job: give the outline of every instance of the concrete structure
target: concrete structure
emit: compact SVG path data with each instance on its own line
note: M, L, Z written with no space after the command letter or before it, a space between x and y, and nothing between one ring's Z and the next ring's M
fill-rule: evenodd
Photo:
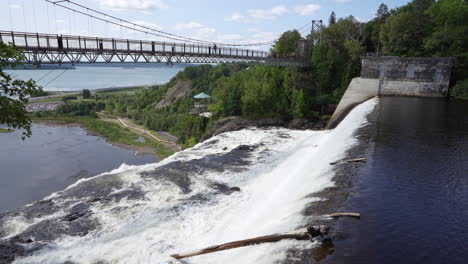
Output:
M375 96L408 96L431 97L446 97L448 93L451 69L453 63L452 58L411 58L389 57L363 57L362 62L361 77L354 78L349 85L338 106L328 124L327 128L333 128L341 121L354 106L363 102Z

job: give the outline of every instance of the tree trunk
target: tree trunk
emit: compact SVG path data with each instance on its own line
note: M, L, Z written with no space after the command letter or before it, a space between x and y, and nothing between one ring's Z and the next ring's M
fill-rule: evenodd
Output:
M285 239L310 240L315 237L322 236L328 233L328 227L322 226L309 226L305 230L297 232L283 233L270 235L235 241L223 244L213 246L202 249L195 251L184 253L170 255L176 259L180 259L199 255L241 247L263 243L276 242Z

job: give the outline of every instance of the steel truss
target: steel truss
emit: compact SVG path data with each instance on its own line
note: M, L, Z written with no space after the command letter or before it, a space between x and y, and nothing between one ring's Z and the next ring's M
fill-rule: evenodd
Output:
M310 63L305 57L273 55L264 51L205 45L148 41L138 40L116 39L89 37L16 32L0 31L0 41L14 43L25 56L25 62L36 65L45 64L66 64L89 63L165 63L169 64L180 63L213 64L255 64L281 66L310 67Z

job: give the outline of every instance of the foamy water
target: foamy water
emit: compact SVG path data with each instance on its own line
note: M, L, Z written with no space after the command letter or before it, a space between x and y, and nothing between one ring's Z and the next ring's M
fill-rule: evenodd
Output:
M357 143L352 134L366 122L366 116L375 106L377 99L373 99L356 107L336 129L327 131L300 131L284 129L247 129L222 134L175 155L160 163L141 166L123 166L112 172L123 185L116 192L131 188L139 188L145 192L145 199L133 200L125 199L112 203L93 203L90 209L94 218L101 226L82 237L63 236L31 256L18 260L14 263L63 263L67 261L74 263L126 263L272 263L285 258L287 248L313 248L313 243L290 240L219 252L187 259L182 262L169 258L171 254L180 253L230 241L275 233L292 231L314 220L309 216L305 217L301 212L307 205L319 199L310 195L332 185L333 167L328 163L344 158L345 151ZM202 173L190 173L190 192L184 192L173 182L158 178L143 177L144 173L173 162L184 162L204 159L210 155L227 153L241 145L257 145L249 157L250 163L241 170L208 170ZM8 237L21 232L39 219L26 219L18 216L11 219ZM229 194L213 193L209 185L214 182L239 187L242 191ZM68 202L59 193L49 196L58 204ZM92 179L83 179L68 188L72 188ZM208 197L200 200L192 200L198 195Z

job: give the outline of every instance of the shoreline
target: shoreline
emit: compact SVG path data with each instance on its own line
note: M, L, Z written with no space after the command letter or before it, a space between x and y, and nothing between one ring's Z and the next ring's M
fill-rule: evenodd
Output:
M56 127L79 127L83 129L86 133L86 135L94 136L99 137L106 141L107 143L112 145L118 147L134 151L136 155L155 155L157 162L162 160L166 157L157 154L157 147L144 146L140 146L121 143L110 140L106 137L98 133L87 128L85 124L76 120L74 121L65 121L57 119L39 119L33 118L32 121L33 124L39 124L47 126Z
M45 92L52 93L49 95L36 97L32 97L28 98L29 102L29 103L33 103L36 101L40 101L45 99L49 99L57 97L61 97L67 95L73 94L77 94L81 93L83 89L79 90L44 90ZM164 85L164 83L160 84L157 84L139 85L128 86L110 87L103 88L89 89L92 93L95 92L108 92L117 91L125 89L135 89L140 88L145 89L158 85ZM60 98L57 99L60 101Z
M0 135L1 133L5 134L14 132L15 130L8 128L1 128L0 126Z
M355 188L358 183L362 170L365 170L372 157L372 139L374 122L376 115L376 107L365 118L369 121L365 125L357 129L354 134L357 144L346 151L343 160L365 157L367 159L365 163L343 163L334 166L333 186L316 193L310 194L315 197L319 197L320 201L313 202L303 210L303 216L318 215L325 215L331 212L359 212L349 201L351 196L356 195ZM323 263L334 263L329 259L333 259L337 249L340 249L340 242L346 239L349 230L356 227L358 219L340 218L331 221L328 219L315 219L313 225L326 225L330 227L330 241L326 241L322 245L311 250L289 250L302 256L300 257L312 263L318 262Z

